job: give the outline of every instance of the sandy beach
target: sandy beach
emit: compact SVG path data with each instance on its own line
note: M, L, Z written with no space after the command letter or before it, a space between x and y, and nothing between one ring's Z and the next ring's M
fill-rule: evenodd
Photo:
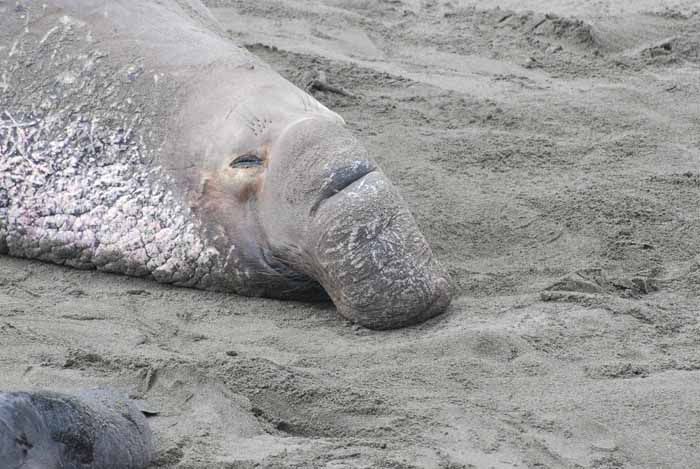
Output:
M204 1L230 36L301 88L319 71L338 92L312 89L315 98L341 115L400 190L435 253L451 274L454 301L446 313L418 326L391 331L371 331L342 320L331 304L286 302L164 286L154 282L0 256L0 388L7 389L114 387L142 400L157 415L149 419L157 442L154 468L687 468L700 466L700 60L700 7L696 0L552 0L210 0Z

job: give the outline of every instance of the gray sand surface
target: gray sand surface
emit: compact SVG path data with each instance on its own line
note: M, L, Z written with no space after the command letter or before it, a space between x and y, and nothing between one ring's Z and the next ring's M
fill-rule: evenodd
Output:
M400 189L434 250L453 276L455 299L448 313L419 326L391 332L373 332L345 323L330 305L283 302L167 287L152 282L0 257L0 385L3 389L115 387L145 401L159 415L149 419L156 437L157 467L192 468L401 468L528 467L655 468L700 466L700 26L698 1L653 1L496 0L480 2L433 0L208 0L208 5L233 37L301 87L312 73L325 72L328 83L349 92L349 96L314 89L316 98L343 116Z

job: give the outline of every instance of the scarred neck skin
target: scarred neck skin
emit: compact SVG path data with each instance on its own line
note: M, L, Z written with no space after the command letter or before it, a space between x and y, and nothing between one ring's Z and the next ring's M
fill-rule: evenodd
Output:
M218 276L223 275L227 258L203 240L197 220L170 189L172 182L161 169L148 165L148 157L133 140L134 128L106 129L85 115L71 115L67 112L52 113L48 116L20 114L16 117L8 112L1 120L8 144L1 148L0 178L6 203L0 212L3 242L9 255L31 258L84 269L93 269L136 276L150 276L161 282L206 288L215 286Z

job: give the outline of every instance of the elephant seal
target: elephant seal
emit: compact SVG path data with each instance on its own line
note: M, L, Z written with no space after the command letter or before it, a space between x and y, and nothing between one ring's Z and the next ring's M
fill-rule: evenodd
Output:
M27 0L0 6L0 252L76 267L151 278L164 283L284 299L331 298L341 315L367 328L394 328L420 322L445 310L450 300L448 277L436 259L399 193L358 140L346 128L342 118L287 81L246 50L231 43L207 9L197 0Z
M131 401L117 393L106 389L83 390L74 395L42 391L38 392L18 392L0 393L0 459L3 469L143 469L150 463L153 450L151 433L145 418Z

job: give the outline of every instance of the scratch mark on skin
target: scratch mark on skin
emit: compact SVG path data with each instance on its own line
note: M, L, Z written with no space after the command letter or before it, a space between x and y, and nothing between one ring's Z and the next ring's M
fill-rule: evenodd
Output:
M19 40L16 40L13 44L13 45L9 53L8 57L13 57L17 52L17 48L19 44Z
M233 112L235 108L235 106L231 108L228 112L225 117L225 121L226 119L227 121Z
M53 33L59 29L59 26L55 26L48 31L39 42L40 45L44 44Z
M7 74L7 72L3 72L2 77L2 83L0 83L0 88L1 88L3 92L7 92L9 90L10 86Z
M301 93L301 100L304 107L304 111L308 113L311 109L309 101L309 97L306 93L302 92Z
M241 122L257 137L262 136L265 131L272 122L268 119L259 117L244 104L240 104L231 110L239 117Z

